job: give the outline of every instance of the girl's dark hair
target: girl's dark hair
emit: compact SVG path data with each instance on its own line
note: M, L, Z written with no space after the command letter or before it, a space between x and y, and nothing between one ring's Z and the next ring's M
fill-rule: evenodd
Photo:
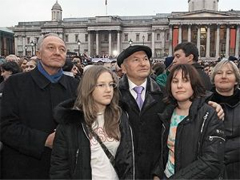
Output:
M102 73L106 72L110 73L113 79L113 82L118 84L118 79L114 73L110 70L102 66L98 66L94 65L85 71L78 87L77 94L77 98L75 102L74 107L76 109L78 109L83 112L85 121L87 125L91 127L94 121L96 121L97 117L98 109L93 98L92 94L94 90L96 87L97 81L99 77ZM104 113L104 128L108 136L117 140L121 139L120 138L120 132L119 125L121 113L121 109L118 105L119 99L119 92L118 88L114 88L113 96L112 100L108 106L107 104L107 106Z
M173 97L171 89L171 85L172 79L176 76L176 72L182 70L182 77L188 79L190 82L191 86L193 90L193 94L191 98L190 99L191 101L196 98L205 96L206 92L202 81L200 78L200 76L196 69L191 65L189 64L177 64L179 65L175 65L168 76L167 82L166 85L166 98L163 100L167 103L174 102L172 103L177 103L176 99Z

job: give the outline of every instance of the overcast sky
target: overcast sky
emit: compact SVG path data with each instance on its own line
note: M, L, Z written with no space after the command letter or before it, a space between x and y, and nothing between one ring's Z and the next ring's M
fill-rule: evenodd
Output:
M18 22L35 21L47 21L51 20L51 7L55 4L56 0L0 0L0 27L7 27L14 26L18 24ZM107 0L107 15L131 16L134 15L156 15L156 13L168 13L178 11L188 11L188 0ZM63 18L78 17L90 17L106 15L106 11L105 0L58 0L63 10ZM223 11L227 11L231 9L240 10L240 0L219 0L219 10Z

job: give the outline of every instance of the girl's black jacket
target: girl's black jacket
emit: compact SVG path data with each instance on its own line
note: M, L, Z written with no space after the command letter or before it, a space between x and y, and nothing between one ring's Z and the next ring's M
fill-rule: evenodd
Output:
M91 171L91 167L90 163L91 157L90 143L88 135L85 130L84 123L85 123L83 113L79 111L72 108L74 104L74 100L69 100L62 103L55 109L54 116L59 124L57 128L52 152L51 161L50 175L51 179L92 179ZM131 128L128 124L128 115L123 112L121 118L120 127L121 135L120 144L117 151L115 158L115 169L118 175L119 179L135 179L134 153Z
M225 139L223 122L218 118L217 114L213 108L206 103L206 97L204 98L198 98L194 100L191 106L189 111L189 115L182 120L179 124L177 128L175 143L175 174L168 179L217 179L220 175L221 177L224 170L224 149ZM155 170L154 174L160 177L160 179L164 177L163 173L165 169L168 158L168 154L167 141L169 132L171 116L175 107L171 105L166 108L163 114L159 114L160 118L163 123L162 148L161 158Z

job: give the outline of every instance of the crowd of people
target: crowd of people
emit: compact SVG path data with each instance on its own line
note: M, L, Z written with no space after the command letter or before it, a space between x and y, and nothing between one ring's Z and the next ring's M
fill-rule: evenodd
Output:
M0 66L2 79L0 86L1 100L0 112L1 116L0 126L1 130L1 174L1 179L91 179L95 180L104 179L195 179L240 179L240 113L240 80L239 59L232 57L211 62L202 62L199 58L198 49L192 42L179 43L174 49L173 57L167 57L164 62L153 63L151 60L152 54L151 48L141 45L129 46L118 55L117 60L109 63L99 62L85 64L79 56L70 58L66 56L66 44L58 35L50 33L43 36L38 40L36 56L30 59L20 58L14 55L9 55L2 61Z

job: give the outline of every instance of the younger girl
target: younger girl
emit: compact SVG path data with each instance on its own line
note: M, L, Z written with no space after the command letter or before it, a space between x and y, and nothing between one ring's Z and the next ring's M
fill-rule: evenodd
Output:
M77 93L78 95L76 100L72 100L63 103L56 109L55 116L60 125L58 126L52 152L50 175L52 179L90 179L97 180L102 179L106 180L127 179L134 179L134 164L133 147L131 130L128 124L128 116L118 107L119 95L117 84L118 78L109 70L102 66L93 66L86 70L80 83ZM104 149L107 149L108 153Z
M222 171L223 171L224 145L225 140L223 122L219 119L215 110L205 102L208 96L205 92L204 87L196 70L192 65L186 64L180 64L175 66L174 66L169 75L166 87L167 96L165 101L172 104L159 116L163 124L163 130L164 134L162 140L163 149L161 154L162 156L155 173L160 179L216 179L220 176Z

